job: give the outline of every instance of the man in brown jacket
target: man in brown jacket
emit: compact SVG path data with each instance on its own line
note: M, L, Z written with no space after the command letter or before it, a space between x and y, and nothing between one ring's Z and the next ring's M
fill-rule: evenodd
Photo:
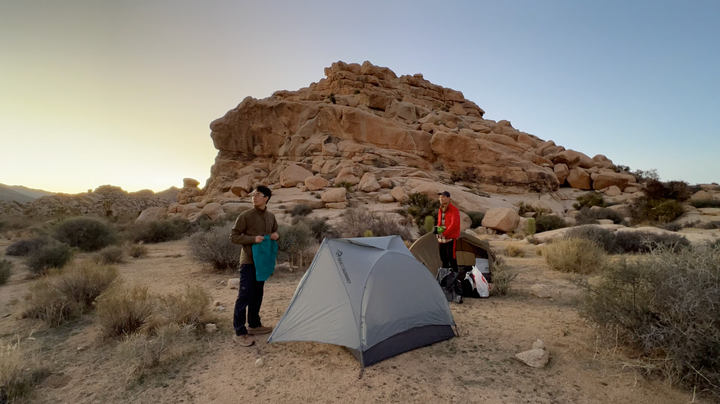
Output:
M259 313L262 302L264 289L264 281L257 281L252 252L252 245L263 241L265 235L270 235L271 240L276 240L280 237L277 232L279 226L273 213L269 212L266 205L272 194L270 189L262 185L257 187L250 195L254 208L244 212L238 217L232 230L230 238L233 243L242 245L242 250L240 258L240 281L238 297L235 304L233 324L235 331L234 341L240 345L248 347L254 345L254 341L250 335L266 334L272 331L272 327L262 326ZM246 329L246 310L248 327Z

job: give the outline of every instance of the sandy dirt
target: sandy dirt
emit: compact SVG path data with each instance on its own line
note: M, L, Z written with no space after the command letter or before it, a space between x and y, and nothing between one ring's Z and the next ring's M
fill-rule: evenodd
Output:
M232 341L232 310L237 291L223 285L233 274L212 274L187 257L187 240L149 245L149 257L128 260L117 267L125 284L141 283L157 293L180 292L187 284L204 286L226 309L217 312L219 332L201 335L182 353L156 367L139 379L130 375L122 348L123 342L102 339L94 312L59 328L49 329L37 320L19 319L24 297L32 282L19 259L7 257L15 262L16 273L5 286L0 287L0 343L18 343L25 349L32 350L53 373L24 401L35 403L338 403L431 403L645 403L662 404L694 402L692 393L674 388L661 379L644 377L640 372L623 365L629 361L598 343L593 328L578 315L572 276L551 271L526 243L526 257L505 259L519 273L510 296L485 299L466 299L464 304L450 305L461 336L400 355L362 370L355 358L343 347L317 343L267 343L260 337L252 348L237 347ZM264 325L275 325L285 310L302 275L298 273L280 273L268 280L261 314ZM536 339L542 339L552 358L544 369L531 368L515 359L516 353L530 349ZM530 286L544 283L553 297L541 299L530 294ZM507 243L493 242L493 248L503 250ZM0 252L11 242L1 240ZM712 402L695 397L696 404Z

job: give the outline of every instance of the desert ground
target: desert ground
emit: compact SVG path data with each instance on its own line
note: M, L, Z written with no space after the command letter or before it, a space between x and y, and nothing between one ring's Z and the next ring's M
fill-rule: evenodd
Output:
M461 336L388 359L363 370L354 357L342 347L318 343L267 343L260 337L252 348L241 348L232 342L232 309L238 290L225 287L228 279L237 276L233 273L211 273L187 256L187 240L148 245L150 254L140 259L127 258L118 268L123 283L147 285L155 293L179 292L187 285L202 285L225 310L214 309L218 332L200 333L189 343L140 377L133 373L123 349L125 341L103 339L94 311L55 329L38 320L20 318L25 296L33 282L20 259L6 257L14 262L15 272L8 283L0 288L0 343L18 344L53 373L19 402L36 403L338 403L426 403L430 402L459 403L706 403L712 402L669 385L662 378L645 376L618 348L599 343L594 329L577 313L578 290L572 281L573 275L550 271L532 244L524 243L525 257L503 258L519 273L508 296L465 300L464 304L450 304ZM284 312L303 273L298 271L277 273L267 281L261 314L264 325L275 325ZM545 368L532 368L514 358L516 353L527 350L540 338L551 355ZM535 284L545 284L552 297L538 298L529 291ZM508 242L490 240L494 250L503 251ZM0 240L0 253L12 242Z

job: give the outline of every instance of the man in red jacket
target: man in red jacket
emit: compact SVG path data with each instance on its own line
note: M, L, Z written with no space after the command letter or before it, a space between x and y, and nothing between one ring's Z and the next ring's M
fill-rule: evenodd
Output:
M455 290L458 297L456 302L462 303L460 282L465 278L465 271L464 267L460 274L458 268L456 254L456 246L457 240L460 236L460 221L459 209L450 203L450 194L447 190L439 193L440 208L438 212L438 223L436 230L439 246L439 251L442 264L442 267L450 269L458 275L455 284Z

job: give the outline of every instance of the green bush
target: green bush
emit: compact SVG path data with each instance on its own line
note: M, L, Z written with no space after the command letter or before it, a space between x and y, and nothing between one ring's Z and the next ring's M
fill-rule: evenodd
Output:
M293 217L298 216L306 216L313 212L313 208L305 204L297 204L291 209L290 213Z
M236 270L239 268L239 261L241 250L241 246L230 241L230 236L233 224L228 222L226 225L219 227L214 227L207 231L195 233L188 239L188 253L190 257L196 261L207 265L212 269L217 271Z
M674 200L681 202L688 200L691 195L691 189L687 183L683 181L677 181L661 182L657 180L649 180L645 186L644 193L648 199L661 200L667 199Z
M62 268L72 259L73 251L67 244L56 241L52 241L46 245L36 250L26 258L26 263L32 273L36 275L41 275L51 268Z
M192 232L192 225L188 220L177 218L169 219L142 223L135 225L131 230L133 241L137 242L152 243L157 243L181 239ZM208 225L208 228L213 227Z
M720 395L720 314L717 309L720 293L720 255L720 249L696 248L678 252L664 251L631 260L624 260L614 266L599 279L599 283L587 286L582 308L583 316L599 325L611 344L624 343L635 349L639 358L645 362L642 368L664 374L674 382L690 387Z
M605 207L606 204L601 193L594 191L585 194L576 198L577 202L572 206L577 210L584 208L590 208L596 206Z
M426 216L425 219L424 223L424 227L425 233L430 233L432 232L435 225L435 219L431 216Z
M536 232L536 223L534 218L528 218L526 224L526 233L527 235L533 237Z
M115 232L108 224L99 219L88 217L78 217L65 220L58 224L54 230L54 237L61 242L67 244L72 247L76 247L83 251L96 251L114 243L117 239Z
M419 193L411 193L406 204L408 206L407 211L408 214L414 217L415 223L418 228L423 228L426 215L427 216L432 216L436 223L439 208L440 206L439 200L431 199L425 194Z
M535 219L536 227L536 233L541 233L543 232L567 227L567 224L564 219L558 216L550 215L540 215Z
M280 237L278 240L278 252L288 257L292 263L297 262L300 266L304 266L304 253L312 244L315 238L313 232L305 221L299 221L295 224L290 226L284 225L279 225L278 232Z
M621 252L621 250L617 244L615 232L596 226L590 225L584 225L570 229L566 235L569 238L574 238L587 240L593 242L601 247L608 253L613 254Z
M681 250L690 246L690 242L683 236L676 234L659 234L643 231L618 231L616 234L616 243L621 251L627 253L646 253L656 249L661 248L676 252Z
M114 267L102 265L96 265L90 262L84 262L73 266L61 271L56 271L39 280L32 286L28 306L23 314L24 317L37 318L43 320L51 326L56 326L91 309L97 297L107 289L117 277L117 271Z
M484 218L485 213L481 212L473 211L468 211L470 212L466 212L466 213L470 218L472 222L471 227L472 229L482 226L482 221Z
M2 285L6 284L13 272L12 270L13 264L11 261L5 259L1 259L0 262L0 285Z
M688 203L692 206L696 208L720 208L720 200L711 199L708 199L704 200L692 200Z
M43 246L48 245L48 239L44 237L38 237L36 238L19 240L9 245L4 253L9 256L27 256Z
M583 274L588 274L602 271L606 267L607 257L605 251L598 245L591 241L585 239L573 238L570 238L554 242L545 246L542 254L545 258L550 268L558 271Z
M630 204L631 215L634 222L638 223L645 222L666 223L674 221L684 214L684 209L681 203L675 200L665 199L650 199L646 197L642 197L637 199Z

